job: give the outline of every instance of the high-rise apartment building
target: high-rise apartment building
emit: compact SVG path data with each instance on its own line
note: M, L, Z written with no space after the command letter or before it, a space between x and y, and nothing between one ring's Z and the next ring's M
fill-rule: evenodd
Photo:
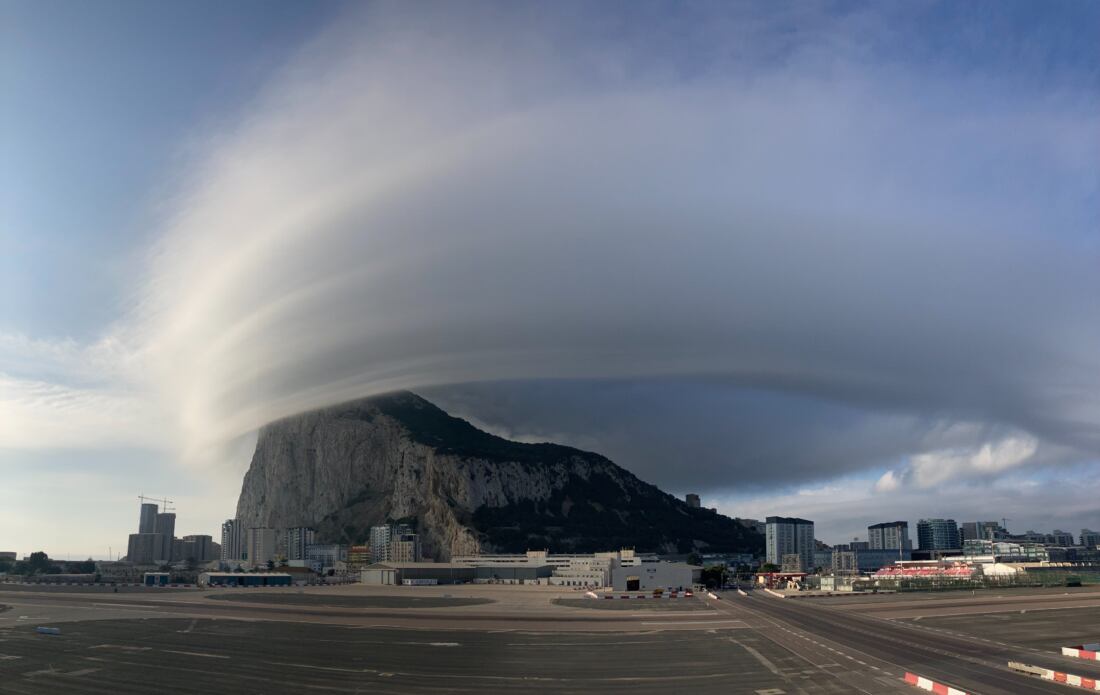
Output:
M997 538L1002 531L1000 523L996 521L980 521L976 522L966 522L962 524L961 530L962 540L992 540Z
M171 512L156 513L155 522L155 533L161 536L161 545L157 559L166 562L170 562L175 559L172 552L173 548L174 531L176 514Z
M315 530L309 527L294 527L286 529L285 538L285 556L287 560L302 561L306 559L306 547L315 543Z
M232 561L241 560L243 555L245 542L245 534L240 522L236 519L229 519L222 523L221 536L221 548L220 559L224 561Z
M804 519L773 516L766 518L766 542L767 562L779 565L784 564L784 556L794 554L799 555L802 571L812 571L814 564L815 543L813 522Z
M1081 529L1080 536L1080 545L1081 545L1087 548L1094 548L1100 545L1100 532L1092 531L1088 529Z
M907 521L895 521L876 524L868 527L868 544L870 550L898 550L911 549L911 542L909 538Z
M921 550L945 550L961 548L961 540L957 524L954 519L922 519L918 521L917 529L919 546Z
M263 565L274 560L276 556L276 529L263 527L249 528L246 535L245 553L247 562L254 567Z
M150 534L156 532L156 519L159 509L158 505L150 503L141 504L139 527L138 534Z
M389 560L389 546L392 535L392 529L388 524L371 527L370 534L371 561L376 563Z

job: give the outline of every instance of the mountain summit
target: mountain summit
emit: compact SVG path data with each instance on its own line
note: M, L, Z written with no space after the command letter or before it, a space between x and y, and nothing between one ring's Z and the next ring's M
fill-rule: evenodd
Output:
M319 542L365 543L371 526L398 519L417 526L425 555L443 560L457 554L548 549L554 552L588 552L626 547L665 553L760 551L763 537L732 519L705 509L693 508L597 454L551 443L523 444L486 433L410 392L402 391L324 408L277 421L263 427L238 501L237 516L246 528L311 526L317 530Z

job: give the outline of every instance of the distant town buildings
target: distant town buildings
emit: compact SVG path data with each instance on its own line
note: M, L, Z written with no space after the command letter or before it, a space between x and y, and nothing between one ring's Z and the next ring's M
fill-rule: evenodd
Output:
M1100 546L1100 532L1092 531L1088 529L1081 529L1080 536L1080 545L1086 548L1094 549Z
M868 527L868 540L869 550L902 550L911 548L911 542L909 538L907 521L895 521L876 524Z
M922 551L935 550L960 549L962 545L957 525L954 519L931 518L933 519L920 519L917 526L919 547Z
M245 558L252 567L274 561L276 557L277 545L275 529L266 527L248 528L246 535Z
M313 571L317 573L328 573L336 568L338 563L347 562L347 546L339 544L310 544L306 550L306 564Z
M389 544L392 533L392 529L388 524L371 527L369 537L369 543L371 550L371 560L375 563L389 560Z
M802 569L789 571L813 571L815 544L813 522L806 519L771 516L766 518L766 561L778 565L784 564L786 555L797 555Z
M962 524L961 531L963 541L970 540L993 540L1002 536L1005 532L998 521L979 521L975 522L966 522Z
M289 561L304 561L306 558L306 551L307 547L315 543L315 532L313 528L307 527L295 527L286 529L285 536L285 558Z
M139 520L138 533L128 535L126 560L133 565L161 565L176 562L186 562L191 561L200 563L218 559L221 553L221 547L208 535L191 535L180 538L175 537L176 514L161 508L159 504L144 502L147 498L142 496ZM171 500L163 500L166 506Z
M699 495L694 493L687 493L685 499L686 503L689 507L696 508L701 508L701 501Z
M221 560L226 561L238 561L242 559L244 551L245 539L245 533L243 527L237 519L228 519L222 524L221 539Z

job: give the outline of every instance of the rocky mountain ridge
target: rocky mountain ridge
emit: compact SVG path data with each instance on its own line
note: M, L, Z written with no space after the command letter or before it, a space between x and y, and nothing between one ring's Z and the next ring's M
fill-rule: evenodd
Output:
M237 517L246 528L311 526L317 530L319 542L363 543L371 526L399 519L416 525L426 555L442 560L473 552L521 552L530 548L547 548L554 552L587 552L625 547L668 553L760 551L762 537L734 520L710 511L691 508L600 455L554 444L524 444L493 436L449 415L414 393L403 391L350 402L290 417L267 425L261 431L237 506Z

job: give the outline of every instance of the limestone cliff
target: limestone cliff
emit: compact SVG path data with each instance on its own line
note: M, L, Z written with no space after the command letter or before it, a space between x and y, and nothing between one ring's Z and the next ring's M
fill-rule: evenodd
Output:
M312 526L325 542L361 543L367 539L370 526L393 520L407 520L418 527L425 553L438 559L479 551L520 552L529 548L548 548L554 552L582 552L628 547L657 552L724 551L757 551L762 544L761 536L727 517L687 506L599 455L559 445L516 443L485 433L410 392L399 392L334 406L281 420L263 428L238 502L237 517L246 526L276 527Z

